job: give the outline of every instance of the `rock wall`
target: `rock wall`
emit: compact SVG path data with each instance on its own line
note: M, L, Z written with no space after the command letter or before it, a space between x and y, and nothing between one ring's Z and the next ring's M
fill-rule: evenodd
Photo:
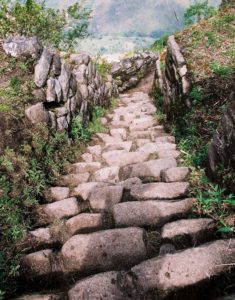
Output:
M119 62L112 63L112 67L111 72L113 77L117 83L119 92L122 92L128 89L136 86L140 81L144 77L151 72L155 70L156 62L159 58L158 54L151 52L145 52L133 55L132 57L123 59Z
M72 118L76 115L80 114L83 119L84 124L89 122L92 107L98 105L108 107L110 103L110 97L118 95L118 90L112 76L107 76L107 80L103 80L98 73L94 64L90 56L84 53L73 54L62 57L43 47L36 38L12 37L4 42L3 47L7 53L15 57L26 56L35 58L36 62L34 78L34 82L36 86L34 93L36 103L28 107L25 112L27 117L34 123L45 122L50 126L59 131L67 131L71 123Z
M209 149L209 174L212 178L216 179L220 172L222 168L226 174L235 174L235 85L232 93L219 125L211 143ZM232 191L235 192L235 188L234 185L230 187Z
M162 72L160 63L159 59L156 63L157 64L155 74L154 87L159 94L163 95L163 108L168 113L168 117L172 117L171 114L171 108L173 105L184 106L190 107L189 95L191 84L187 67L186 62L181 51L180 47L175 40L174 36L170 36L168 40L167 47L165 62L165 70L166 71Z

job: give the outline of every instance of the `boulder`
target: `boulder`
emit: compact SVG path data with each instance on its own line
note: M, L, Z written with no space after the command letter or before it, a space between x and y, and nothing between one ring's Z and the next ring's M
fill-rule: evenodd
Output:
M69 196L70 191L69 188L65 187L51 187L44 193L45 197L48 202L59 201L68 198Z
M29 107L25 110L25 113L28 118L33 124L44 123L48 124L50 120L49 112L46 110L43 104L44 103L38 103Z
M38 58L41 54L43 50L43 46L42 45L37 38L33 37L15 36L10 36L10 37L6 39L3 43L3 48L6 53L9 54L14 57L29 57Z

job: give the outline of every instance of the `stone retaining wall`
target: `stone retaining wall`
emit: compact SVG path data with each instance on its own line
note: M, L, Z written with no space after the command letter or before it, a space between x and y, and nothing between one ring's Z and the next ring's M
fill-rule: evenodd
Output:
M25 112L27 117L34 123L45 122L52 127L59 131L67 131L71 122L72 118L76 115L80 114L83 119L84 124L87 124L90 118L91 108L97 105L108 107L112 96L116 96L118 92L117 86L113 80L112 76L108 76L106 81L99 75L93 62L90 56L84 53L72 54L69 56L62 58L48 49L44 48L36 38L14 37L5 41L3 46L5 51L9 54L16 57L25 56L33 57L37 60L35 68L34 81L36 88L34 92L36 103L28 107Z
M161 61L157 61L157 65L156 69L155 74L154 86L158 93L159 94L163 95L163 106L169 118L171 114L171 107L175 104L179 106L185 106L190 107L189 95L191 84L187 67L186 62L181 52L180 47L175 40L174 36L170 36L168 40L166 56L165 61L165 70L163 73L161 69L160 62Z
M112 67L111 72L113 77L117 83L119 92L122 92L128 89L136 86L140 81L143 78L148 74L155 69L156 63L159 57L158 54L151 52L145 52L136 54L131 57L123 59L119 62L112 63Z

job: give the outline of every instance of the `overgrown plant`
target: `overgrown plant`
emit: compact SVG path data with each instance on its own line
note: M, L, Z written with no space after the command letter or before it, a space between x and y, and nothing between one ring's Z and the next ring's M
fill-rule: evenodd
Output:
M66 10L58 10L46 7L45 1L31 0L22 1L6 0L0 0L0 36L5 37L11 34L16 34L28 36L35 36L42 40L47 45L64 48L72 48L78 39L81 39L86 37L88 33L89 20L91 16L91 11L85 7L83 2L79 1L72 5Z

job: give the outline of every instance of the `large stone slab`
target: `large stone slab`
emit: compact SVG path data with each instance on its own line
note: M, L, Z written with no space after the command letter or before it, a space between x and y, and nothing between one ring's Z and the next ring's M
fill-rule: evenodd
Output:
M105 144L104 149L103 147L103 152L108 152L118 150L124 150L128 152L131 150L132 145L132 141L128 141L124 142L114 143L109 143Z
M189 183L185 182L178 182L174 183L150 183L138 186L134 186L131 190L130 193L132 197L138 200L142 200L161 199L174 199L186 196L188 191L189 185Z
M138 151L141 151L149 154L154 154L154 153L158 154L159 151L162 151L171 150L171 151L176 149L176 144L170 143L148 143L138 149Z
M107 271L115 269L118 270L132 266L146 258L146 249L144 241L144 230L139 228L128 228L126 229L120 229L108 230L90 234L78 235L74 236L63 245L61 252L61 257L67 272L73 272L77 271L81 273L84 272L89 273L95 271Z
M71 195L72 196L79 197L83 199L84 201L88 200L89 196L90 196L91 192L97 188L105 187L110 185L109 183L97 182L89 182L81 184L80 184L75 188L72 190Z
M173 222L166 224L162 229L161 235L162 239L168 242L172 242L179 248L183 248L189 245L195 246L210 240L214 234L216 225L213 219L205 218L201 218L197 219L186 219Z
M167 182L175 182L186 181L188 178L189 173L190 175L190 169L186 167L173 167L166 170L163 170L161 173L161 177L162 181Z
M35 67L35 76L34 80L37 87L43 87L46 83L48 76L52 60L53 56L51 52L47 49L45 47L40 58L36 66Z
M162 225L171 220L174 220L181 217L186 215L191 212L195 199L191 198L178 201L154 201L136 202L136 201L117 204L114 206L112 211L115 224L117 227L140 226L158 226Z
M205 244L199 247L189 249L178 253L166 255L164 256L148 260L138 265L131 269L133 281L131 285L134 283L137 290L137 295L145 294L149 291L158 290L159 293L170 293L181 289L195 286L199 284L205 283L220 275L226 275L229 271L234 270L235 242L234 238L227 240L221 240L211 243Z
M113 206L121 201L123 193L123 187L119 186L108 186L106 187L97 188L93 190L92 190L88 199L90 204L91 209L96 210L94 211L110 210Z
M113 152L109 152L103 153L103 157L106 162L109 166L116 166L123 167L131 164L135 164L135 163L147 161L149 157L149 155L148 153L140 152L128 152L130 153L120 152L118 156L117 153L118 152L111 151Z
M121 177L123 180L129 178L137 177L143 179L147 179L156 181L160 181L161 179L161 173L163 170L177 166L177 163L175 159L168 158L170 159L162 159L152 160L142 163L132 165L121 168L120 173L121 173Z
M69 300L107 300L130 300L130 297L126 298L123 293L118 286L117 281L118 272L111 271L111 272L102 273L94 276L89 277L78 282L75 285L68 293Z
M68 172L73 173L91 173L96 171L100 169L102 165L101 164L100 162L92 162L88 163L86 162L82 162L80 163L76 163L70 166L68 170Z
M46 190L44 194L45 194L45 199L46 197L47 202L59 201L64 199L69 198L69 194L70 192L69 188L65 187L52 187L47 190Z
M78 185L82 183L84 183L88 181L90 176L90 173L82 173L80 174L70 174L62 176L60 178L58 182L60 185L73 187Z

